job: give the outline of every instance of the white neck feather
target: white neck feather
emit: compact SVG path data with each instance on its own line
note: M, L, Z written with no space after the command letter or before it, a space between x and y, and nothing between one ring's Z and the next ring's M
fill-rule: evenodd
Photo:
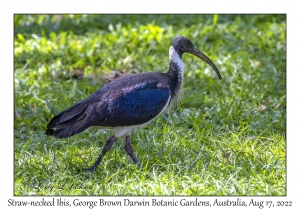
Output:
M184 64L182 60L179 56L178 54L173 47L172 45L169 50L169 57L170 61L174 62L178 66L180 75L184 74L183 73L184 68Z

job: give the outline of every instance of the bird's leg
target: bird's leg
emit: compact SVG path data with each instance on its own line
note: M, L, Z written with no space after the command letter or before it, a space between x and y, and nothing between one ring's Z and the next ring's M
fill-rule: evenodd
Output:
M130 140L130 135L126 135L125 140L125 149L127 153L131 158L134 162L134 163L138 165L139 169L141 166L141 165L139 161L134 153L134 151L131 145Z
M106 152L110 150L112 146L115 142L117 139L117 137L113 136L106 142L106 143L101 153L96 161L92 166L88 168L84 168L83 170L85 171L89 171L93 172L96 171L98 165L101 163L102 159L106 153Z

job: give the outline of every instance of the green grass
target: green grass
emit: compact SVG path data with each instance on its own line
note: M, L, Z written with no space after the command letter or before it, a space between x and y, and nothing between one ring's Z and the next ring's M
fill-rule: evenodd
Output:
M14 195L286 195L286 28L285 15L95 15L62 15L15 15L14 46L14 157ZM124 150L124 137L120 138L106 156L95 173L83 173L78 171L83 167L91 165L98 156L106 141L112 134L110 129L100 134L91 127L81 134L65 139L58 139L44 134L48 121L56 114L99 89L106 81L100 78L112 71L131 73L158 71L166 72L168 68L168 52L171 42L178 35L188 36L195 46L211 58L219 69L223 77L223 81L218 81L216 74L206 63L191 55L184 55L185 68L184 79L184 98L176 109L159 117L144 128L132 134L132 144L143 167L138 170ZM84 79L74 79L74 74L77 70L84 71Z

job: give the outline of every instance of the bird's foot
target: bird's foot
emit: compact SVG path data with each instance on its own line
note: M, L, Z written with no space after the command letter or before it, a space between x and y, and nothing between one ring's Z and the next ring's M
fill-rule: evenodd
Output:
M88 168L83 168L82 171L85 172L95 172L97 168L97 167L93 165L94 166L92 166Z
M139 169L143 168L142 167L141 163L139 162L140 161L136 162L136 164L138 168Z

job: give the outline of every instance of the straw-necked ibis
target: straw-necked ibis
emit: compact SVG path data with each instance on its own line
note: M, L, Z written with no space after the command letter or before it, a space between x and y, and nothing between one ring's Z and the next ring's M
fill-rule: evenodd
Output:
M130 142L130 134L133 129L142 127L157 117L171 106L178 101L178 96L182 88L182 84L184 64L181 57L185 53L193 54L208 63L215 71L221 80L221 75L214 63L203 53L195 47L189 39L182 36L175 38L169 50L169 56L170 62L168 72L164 73L159 72L143 73L126 76L115 80L105 85L88 97L55 116L52 119L47 126L46 134L61 138L69 137L79 133L92 126L97 126L103 129L113 129L113 135L106 143L101 153L95 163L90 167L84 170L95 171L104 156L118 138L125 135L125 150L131 158L136 164L140 165L139 161L136 156Z

